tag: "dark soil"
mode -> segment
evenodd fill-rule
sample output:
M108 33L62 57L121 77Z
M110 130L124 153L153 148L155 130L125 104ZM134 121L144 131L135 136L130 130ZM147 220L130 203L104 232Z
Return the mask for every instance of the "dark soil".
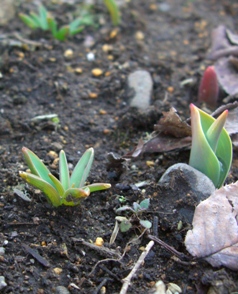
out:
M203 260L193 260L186 250L183 242L185 235L191 224L191 213L197 203L186 200L186 195L193 196L193 191L184 188L182 178L179 187L173 185L169 188L160 187L157 183L163 172L171 165L178 162L188 162L189 150L183 150L162 154L146 154L134 159L122 173L116 169L107 167L106 155L110 152L121 155L126 154L136 146L140 138L145 138L150 133L163 112L175 107L183 118L189 117L189 102L196 102L198 82L205 67L211 63L205 59L211 41L210 36L211 30L220 24L224 24L234 32L238 24L238 6L235 1L169 0L170 9L163 13L159 8L160 1L131 0L122 9L122 22L115 35L111 36L113 29L104 6L99 3L94 7L95 14L103 16L106 21L97 28L87 28L80 34L63 42L54 41L50 35L26 28L17 17L0 30L4 37L0 44L1 59L0 100L0 123L1 189L0 208L1 246L5 247L5 253L0 260L0 274L4 276L8 285L0 293L54 293L57 286L65 286L72 293L100 293L101 286L105 286L106 293L119 293L122 286L122 279L127 276L150 240L147 233L142 234L142 229L135 220L133 229L125 233L119 233L114 244L109 247L109 242L115 223L115 209L121 206L117 195L126 197L128 205L146 198L152 199L149 210L142 217L156 223L149 234L158 235L161 240L182 254L177 257L163 246L156 243L134 277L127 293L149 293L155 282L161 279L166 283L172 282L178 284L185 293L207 293L212 284L218 293L230 293L238 287L237 273L224 269L215 269ZM95 159L88 182L110 182L113 186L109 190L93 194L79 206L54 208L49 205L43 195L23 182L17 172L27 169L20 150L24 145L35 152L57 176L58 170L50 151L58 152L64 148L71 165L75 165L83 152L91 145L95 150ZM154 82L151 111L146 115L129 107L130 91L127 86L127 75L137 69L144 69L150 72ZM64 24L80 4L51 4L46 1L47 8ZM60 125L55 125L51 121L31 122L33 117L52 113L59 114ZM107 251L98 251L79 240L94 243L97 237L103 238ZM33 201L27 203L12 191L19 184ZM18 6L18 12L27 12L36 9L30 0ZM233 165L227 183L238 180L237 168ZM181 87L179 82L192 77L195 83L186 87ZM14 43L16 31L22 38L38 43L20 42ZM98 67L104 72L100 77L93 77L91 70ZM88 49L83 42L90 36L94 39L92 46ZM85 55L89 52L95 52L96 60L89 62ZM134 184L145 180L149 184L137 190ZM73 49L73 55L69 59L63 55L67 49ZM103 52L104 44L112 45L110 52ZM110 253L115 250L124 257L120 259ZM144 33L144 40L135 36L138 31ZM188 217L179 215L181 210L188 211ZM180 231L177 227L180 219L184 225ZM76 67L83 69L80 75L75 72ZM213 285L221 281L219 289ZM55 268L62 270L59 274ZM152 161L153 165L146 163Z

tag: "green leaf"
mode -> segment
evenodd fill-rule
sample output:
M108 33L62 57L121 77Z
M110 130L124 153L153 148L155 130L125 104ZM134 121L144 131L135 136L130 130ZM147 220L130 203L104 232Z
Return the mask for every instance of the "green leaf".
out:
M56 20L50 17L48 17L47 20L49 29L54 37L55 37L55 36L57 33L57 22L55 21Z
M150 203L150 199L148 198L146 199L144 199L144 200L140 202L140 207L145 210L149 208Z
M118 7L115 1L116 0L103 0L104 3L108 10L110 14L111 20L113 24L114 25L116 26L120 24L121 19L120 18L120 12Z
M64 41L65 40L69 33L69 28L68 26L64 26L62 27L53 35L56 39L60 41Z
M225 110L212 124L207 131L205 135L207 139L210 146L214 152L216 152L217 146L221 133L226 121L226 119L228 115L228 110Z
M49 177L52 181L53 182L56 189L60 197L62 198L65 192L65 190L62 184L54 175L50 173L49 176Z
M66 191L65 192L63 197L62 204L66 205L67 206L75 206L79 204L80 204L81 200L88 197L90 195L90 191L87 187L83 189L77 188L70 188Z
M39 18L42 31L43 30L47 30L49 29L48 24L47 17L48 13L46 9L42 4L39 8Z
M20 171L19 174L23 180L24 180L31 185L40 190L44 193L46 197L48 202L52 205L56 207L60 206L61 204L61 199L58 193L54 187L47 182L45 181L41 178L33 174L28 173Z
M50 172L40 159L37 156L37 155L27 148L25 147L22 148L23 156L28 166L32 173L33 174L43 179L43 180L47 182L55 188L54 184L50 178L49 177Z
M120 231L123 232L127 232L132 226L132 225L129 220L125 219L127 220L123 220L119 225Z
M116 213L123 211L130 210L128 211L136 212L132 209L133 208L127 205L126 205L121 207L117 209L116 208Z
M19 17L23 22L25 24L32 29L36 29L40 27L39 26L37 22L31 17L25 14L20 13L19 16Z
M103 190L109 189L111 186L111 184L105 183L95 183L88 185L81 188L85 188L86 187L90 189L90 193Z
M94 157L94 149L92 148L90 148L86 150L83 155L78 162L73 171L70 180L70 187L74 187L78 188L83 187L88 176L91 168Z
M152 223L150 221L146 220L141 220L139 221L142 226L147 229L150 229L152 227Z
M81 27L82 23L82 19L80 18L76 18L76 19L72 21L69 25L69 29L70 33L73 31L77 30L80 25Z
M30 15L33 20L34 20L37 25L37 28L41 28L41 25L39 15L35 14L34 12L30 12Z
M227 132L224 128L221 129L220 136L217 143L215 142L218 136L216 133L215 135L211 134L211 130L215 128L215 133L220 128L219 123L222 122L224 117L222 117L221 122L218 121L218 128L216 123L214 126L215 119L206 113L199 109L193 105L191 105L191 116L192 138L192 144L189 162L190 165L203 173L209 177L214 183L215 187L219 188L224 182L226 178L230 168L232 159L232 145L231 140ZM213 150L215 147L216 151Z
M66 190L69 188L69 183L70 179L69 176L69 172L67 160L65 153L62 149L60 152L59 159L59 169L60 181L65 191Z

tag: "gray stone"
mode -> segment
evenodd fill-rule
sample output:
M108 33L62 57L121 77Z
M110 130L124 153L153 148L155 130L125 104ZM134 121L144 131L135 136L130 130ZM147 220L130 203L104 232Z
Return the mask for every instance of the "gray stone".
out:
M215 190L216 189L212 181L204 174L192 167L186 164L182 163L178 163L168 168L161 178L160 177L159 184L162 185L167 185L169 186L171 181L171 177L176 173L180 172L180 174L183 178L183 179L191 189L192 190L199 195L203 195L202 196L200 200L203 200L210 196Z
M14 2L16 1L12 0L0 0L0 25L4 25L8 23L14 16L16 12L16 10Z
M129 75L128 80L128 86L134 90L134 95L130 103L130 106L135 107L136 107L141 110L146 110L150 105L151 95L153 84L152 78L149 72L148 72L144 70L137 70Z
M4 276L0 276L0 290L7 286L7 283L5 281L5 277Z
M70 294L69 290L65 287L63 286L57 286L55 289L55 293L58 294Z

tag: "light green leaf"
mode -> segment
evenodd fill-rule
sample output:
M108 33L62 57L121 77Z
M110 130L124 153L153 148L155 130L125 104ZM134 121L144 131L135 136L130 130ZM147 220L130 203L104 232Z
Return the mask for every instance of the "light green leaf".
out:
M81 188L85 188L86 187L90 189L90 193L103 190L109 189L111 186L111 184L105 183L95 183L88 185Z
M91 168L94 157L94 149L92 148L90 148L86 150L83 155L78 162L73 171L70 180L70 187L74 187L78 188L83 187L88 176Z
M60 197L62 198L65 192L65 190L62 184L54 175L50 173L49 176L49 177L52 181L53 182L56 189Z
M141 220L139 221L142 226L147 229L150 229L152 227L152 223L150 221L146 220Z
M45 181L47 182L55 188L54 184L50 178L49 177L50 172L40 159L39 159L37 155L27 148L25 147L22 148L23 156L26 162L32 173L33 174L40 177L41 178Z
M55 188L47 182L45 181L41 178L33 174L28 173L20 171L19 174L22 178L24 180L31 185L40 190L44 193L46 197L48 202L54 206L57 207L61 205L61 200L59 195Z
M21 13L20 12L19 17L23 22L26 25L32 29L35 29L39 28L38 22L37 22L31 17L27 15Z
M69 28L68 26L64 26L60 28L54 35L55 38L60 41L64 41L68 35L69 33Z
M79 204L80 204L81 200L88 197L90 195L90 191L87 187L83 189L77 188L70 188L66 191L65 192L63 198L62 203L67 206L75 206Z
M111 20L114 26L115 24L115 26L119 25L121 20L120 19L120 12L118 7L115 1L116 0L103 0L104 3L108 10L110 14Z
M146 210L147 209L149 208L150 203L150 199L148 198L146 199L144 199L144 200L140 202L140 206L141 208Z
M47 30L49 29L48 24L47 17L48 13L46 9L42 4L39 8L39 18L42 31L43 30Z
M69 172L67 160L65 153L62 149L60 152L59 159L59 171L60 181L65 191L66 190L69 188L69 183L70 181L69 176Z

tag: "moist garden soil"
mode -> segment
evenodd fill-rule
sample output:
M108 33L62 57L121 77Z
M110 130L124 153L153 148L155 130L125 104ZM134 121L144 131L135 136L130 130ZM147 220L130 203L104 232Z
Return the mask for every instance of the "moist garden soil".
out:
M238 6L235 1L175 0L167 1L168 7L164 9L157 0L130 0L121 8L122 20L120 27L112 27L105 7L98 1L92 11L102 20L97 28L88 27L83 32L64 42L54 41L48 33L30 30L16 17L5 26L1 27L0 62L2 76L0 80L0 146L1 166L0 181L1 185L0 210L1 244L5 249L5 254L0 257L0 274L4 276L7 286L0 293L54 293L58 286L64 286L72 293L119 293L122 286L122 279L127 276L150 240L149 234L156 236L183 255L176 256L163 245L155 244L133 278L127 293L150 293L156 281L162 279L166 285L171 281L182 288L183 293L207 293L213 284L214 293L230 293L238 287L237 273L224 268L212 268L206 261L193 259L184 248L184 237L192 222L191 213L197 204L193 199L193 190L184 188L183 178L167 188L158 185L158 181L165 170L174 163L188 162L189 150L177 150L172 152L144 154L130 161L123 169L114 165L108 166L107 155L110 151L119 156L126 154L136 146L141 138L145 139L152 133L154 124L161 118L163 112L175 107L183 120L189 117L189 102L196 103L198 83L202 72L211 62L205 59L211 42L211 30L222 23L234 31L238 24ZM95 159L88 182L111 182L111 189L91 194L80 206L54 208L47 203L43 194L23 182L19 175L19 170L27 170L20 150L24 145L36 153L54 174L58 175L57 155L61 149L65 150L72 168L84 151L91 146L95 149ZM121 206L122 195L128 205L150 197L150 207L142 216L153 223L153 229L145 233L136 221L129 232L119 233L113 245L108 244L115 225L115 209ZM133 94L127 83L128 74L138 69L148 70L153 79L151 109L145 113L129 107ZM46 1L45 5L56 16L59 23L65 24L81 7L80 1L71 4ZM49 120L32 121L35 116L56 113L61 121L57 124ZM16 11L26 13L37 8L32 1L26 1L19 4ZM234 150L234 160L227 184L237 180L237 154ZM97 237L103 238L105 251L88 246L94 243ZM21 189L32 201L27 202L14 192L14 188ZM193 77L193 83L181 88L180 82ZM187 219L177 212L180 208L189 211ZM96 68L102 70L102 75L94 76L91 71ZM95 53L95 60L89 61L86 55L90 52ZM134 184L145 181L145 186L138 189ZM178 229L178 221L182 221L182 228ZM65 54L68 49L72 50L73 54Z

